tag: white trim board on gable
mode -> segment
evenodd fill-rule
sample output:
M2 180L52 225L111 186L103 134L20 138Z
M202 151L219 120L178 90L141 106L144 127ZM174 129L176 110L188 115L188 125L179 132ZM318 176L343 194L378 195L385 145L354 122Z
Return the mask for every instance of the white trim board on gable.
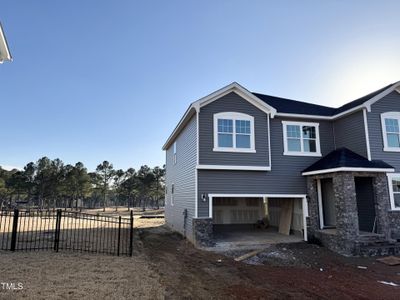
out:
M252 93L236 82L234 82L192 103L186 111L184 115L176 127L163 146L162 149L165 150L170 146L172 142L182 129L183 126L189 117L191 117L190 113L194 110L199 113L201 107L203 107L211 103L232 92L236 93L242 98L261 110L267 114L271 114L272 119L276 113L276 109L270 106L266 103L254 95Z

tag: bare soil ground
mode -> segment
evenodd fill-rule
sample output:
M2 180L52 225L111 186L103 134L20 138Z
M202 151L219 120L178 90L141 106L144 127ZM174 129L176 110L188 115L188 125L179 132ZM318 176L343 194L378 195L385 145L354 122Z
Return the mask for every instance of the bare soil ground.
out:
M196 249L179 235L168 230L160 219L139 219L142 223L136 234L134 257L121 257L64 252L60 253L46 252L20 253L0 252L0 282L23 282L24 290L13 291L0 289L0 299L15 299L19 298L36 299L160 299L343 299L400 299L400 288L383 284L377 281L400 283L400 266L388 266L378 262L373 258L348 258L340 256L320 247L303 243L273 245L257 255L243 262L237 262L232 259L244 253L235 252L220 254ZM358 266L367 267L361 270Z

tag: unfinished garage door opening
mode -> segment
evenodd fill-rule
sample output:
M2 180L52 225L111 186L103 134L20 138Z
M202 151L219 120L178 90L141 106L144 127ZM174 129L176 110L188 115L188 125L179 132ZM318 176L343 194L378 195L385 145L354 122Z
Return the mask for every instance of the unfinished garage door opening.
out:
M246 195L234 195L224 196L212 195L211 200L210 214L213 224L213 235L216 243L229 243L233 246L238 245L249 246L282 243L299 242L306 239L304 207L306 204L305 197L274 197L263 195L258 196Z

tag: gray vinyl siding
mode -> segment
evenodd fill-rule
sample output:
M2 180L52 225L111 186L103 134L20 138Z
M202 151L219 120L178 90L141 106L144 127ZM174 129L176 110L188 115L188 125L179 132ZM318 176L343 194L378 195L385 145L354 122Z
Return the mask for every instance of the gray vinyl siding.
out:
M371 105L371 112L367 113L368 124L370 143L371 158L376 159L383 160L394 167L396 168L396 172L400 172L400 152L387 152L383 151L384 144L383 143L383 139L380 113L391 112L400 112L400 94L395 91L388 95Z
M199 116L199 163L206 165L230 165L253 166L269 166L268 136L268 126L267 115L262 111L242 98L237 94L232 92L209 104L201 108ZM217 152L213 151L214 145L214 132L213 130L214 114L222 112L237 112L247 114L254 117L255 136L255 145L256 153Z
M208 194L214 193L239 194L306 194L306 178L300 174L303 170L322 157L294 156L287 156L283 155L284 150L283 141L283 129L282 122L283 120L311 122L319 123L321 151L323 156L334 150L333 126L331 121L280 118L276 117L271 120L271 171L267 172L253 171L198 170L198 186L199 196L203 193ZM209 211L208 200L205 202L199 199L198 210L199 217L208 217Z
M195 184L196 180L197 148L196 144L197 134L197 128L196 115L194 115L176 139L177 157L177 161L174 165L173 158L173 144L166 150L166 181L167 189L165 209L166 224L174 230L186 235L188 239L192 240L192 220L195 216L195 203L196 195ZM184 217L183 213L186 208L188 212L186 227L186 234L184 231ZM171 205L171 187L174 183L174 205Z
M335 121L334 123L335 143L337 148L345 147L354 152L365 157L368 157L367 150L365 133L363 113L361 110L350 115L348 115Z

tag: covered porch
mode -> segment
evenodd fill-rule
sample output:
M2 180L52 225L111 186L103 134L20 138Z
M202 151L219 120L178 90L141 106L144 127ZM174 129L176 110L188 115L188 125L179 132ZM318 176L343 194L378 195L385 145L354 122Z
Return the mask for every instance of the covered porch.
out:
M389 194L386 173L395 171L391 166L382 161L371 161L345 148L341 148L332 152L302 172L307 178L307 185L309 201L309 210L308 229L311 240L317 240L325 246L336 252L347 255L358 255L362 250L362 246L372 245L378 242L382 244L390 241L390 229L387 214L389 207Z

